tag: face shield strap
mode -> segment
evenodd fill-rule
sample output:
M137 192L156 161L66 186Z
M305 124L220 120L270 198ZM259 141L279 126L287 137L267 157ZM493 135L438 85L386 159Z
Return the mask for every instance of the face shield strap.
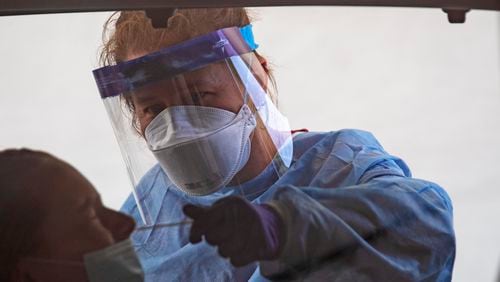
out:
M254 41L251 24L242 28L234 27L221 29L205 35L200 36L144 56L112 66L107 66L94 70L93 74L99 90L102 99L117 96L141 87L146 84L200 68L221 60L251 52L259 46Z
M244 103L246 104L249 95L254 105L258 115L259 115L270 134L272 140L278 151L277 155L275 157L276 160L281 160L284 166L279 166L277 170L279 174L287 169L291 165L293 154L293 146L290 128L287 118L282 115L278 110L267 94L262 88L260 84L254 76L247 65L240 56L236 56L230 58L232 64L239 76L245 89Z
M240 31L241 35L252 51L257 49L259 46L259 45L255 43L254 37L252 29L253 26L250 24L240 28Z

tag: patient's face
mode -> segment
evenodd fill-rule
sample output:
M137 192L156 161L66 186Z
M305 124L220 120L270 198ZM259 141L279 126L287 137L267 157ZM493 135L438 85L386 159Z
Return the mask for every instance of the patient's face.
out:
M47 213L40 231L41 243L36 256L49 259L66 260L81 260L83 254L100 249L127 238L134 229L135 223L130 217L110 209L104 207L97 192L89 182L77 171L65 164L59 164L54 171L54 175L47 177L52 184L51 188L47 190L50 195L46 195L45 209Z

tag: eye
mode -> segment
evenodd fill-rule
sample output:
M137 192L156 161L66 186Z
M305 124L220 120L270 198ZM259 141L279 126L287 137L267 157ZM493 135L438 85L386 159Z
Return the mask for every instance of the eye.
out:
M196 105L201 105L205 104L203 102L209 95L213 95L214 93L206 91L198 91L191 94L191 96L192 102Z
M157 115L165 109L166 108L162 105L156 104L155 105L147 106L144 110L145 114L155 116Z

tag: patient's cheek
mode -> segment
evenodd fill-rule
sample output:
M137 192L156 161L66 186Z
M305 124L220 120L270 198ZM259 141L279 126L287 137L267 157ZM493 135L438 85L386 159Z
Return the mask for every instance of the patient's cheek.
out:
M84 219L86 220L80 220L75 219L73 223L65 224L61 224L58 229L47 230L41 245L42 255L40 256L63 259L73 259L80 260L84 254L104 248L113 244L114 242L112 235L109 230L104 227L99 220Z

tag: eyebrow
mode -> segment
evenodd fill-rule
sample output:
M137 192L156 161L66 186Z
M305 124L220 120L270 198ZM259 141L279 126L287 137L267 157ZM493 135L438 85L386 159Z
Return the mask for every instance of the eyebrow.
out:
M145 86L139 88L132 92L133 99L140 103L145 103L147 102L156 100L159 96L160 95L164 95L164 92L168 91L169 88L165 85L163 85L164 81L159 81L153 83L149 85L143 85ZM157 87L161 87L159 88L161 92L160 94L157 93L158 91ZM148 88L148 87L152 86L153 85L156 87L152 89ZM161 83L161 85L154 85L158 83Z
M218 81L212 78L202 77L196 78L185 78L185 81L188 91L193 91L198 88L199 85L206 87L214 88L218 86ZM149 102L154 101L158 98L158 95L152 94L148 91L136 91L133 95L135 102L145 104Z
M194 79L187 78L186 80L186 84L190 87L201 85L212 86L216 86L217 84L217 80L210 78L202 77L200 78L192 78Z
M142 93L143 94L138 93L134 93L136 94L134 95L137 102L143 103L151 101L155 99L156 98L155 96Z

